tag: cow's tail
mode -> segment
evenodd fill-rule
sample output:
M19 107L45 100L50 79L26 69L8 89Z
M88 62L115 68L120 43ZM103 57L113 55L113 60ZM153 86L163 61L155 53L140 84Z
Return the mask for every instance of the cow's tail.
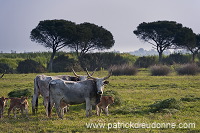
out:
M50 91L51 81L49 84L49 93L48 106L47 104L48 110L48 117L51 117L52 108L51 105L52 107L51 100L51 95Z
M40 77L37 76L34 80L34 94L32 100L32 112L33 114L37 113L38 109L38 98L39 92L38 79Z

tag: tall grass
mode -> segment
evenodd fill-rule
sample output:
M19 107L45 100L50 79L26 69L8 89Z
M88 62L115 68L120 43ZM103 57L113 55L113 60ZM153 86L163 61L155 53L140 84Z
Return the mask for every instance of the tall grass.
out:
M152 76L164 76L168 75L171 71L171 70L168 66L164 65L155 65L150 67L150 71Z
M115 65L110 68L111 70L112 68L112 74L116 76L123 75L136 75L138 71L137 68L131 65L127 64L122 64L124 65Z
M199 72L199 67L195 64L183 64L185 65L180 65L177 69L176 67L176 72L180 75L197 75Z

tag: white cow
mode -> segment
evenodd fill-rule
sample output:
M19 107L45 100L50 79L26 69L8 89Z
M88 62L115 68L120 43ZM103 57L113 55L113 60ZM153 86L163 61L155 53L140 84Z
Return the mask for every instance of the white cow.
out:
M46 116L48 112L47 104L48 106L49 94L49 84L51 80L60 79L62 79L68 81L82 81L87 79L87 76L83 76L77 75L73 69L72 69L75 76L76 77L67 75L52 76L40 75L36 76L36 78L34 80L34 94L32 100L32 113L35 114L37 112L38 108L38 99L39 95L42 95L43 99L43 103L46 111ZM94 74L94 70L93 73L91 74Z
M104 84L108 84L108 81L104 81L107 79L111 76L110 72L109 75L107 77L101 78L94 78L87 72L90 79L83 81L76 82L70 81L66 81L61 79L57 79L53 80L49 83L49 90L50 94L49 97L48 112L48 116L51 117L52 105L52 103L55 103L56 112L60 118L63 118L64 114L64 110L63 109L65 105L70 104L70 105L77 104L86 103L86 115L87 117L91 115L92 107L92 105L97 105L95 104L99 103L101 96L103 93Z

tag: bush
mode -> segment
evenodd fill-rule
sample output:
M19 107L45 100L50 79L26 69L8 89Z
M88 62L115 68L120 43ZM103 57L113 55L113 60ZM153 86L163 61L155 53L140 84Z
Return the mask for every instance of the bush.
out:
M131 62L134 62L134 60L136 57L129 54L110 53L104 52L106 53L89 53L84 56L85 57L81 59L81 65L83 68L87 68L89 70L95 70L93 69L98 68L98 70L103 69L109 69L110 67L110 66L114 65L127 64Z
M138 71L136 67L135 67L131 65L125 64L123 65L115 65L110 68L111 70L112 68L112 75L118 76L121 75L136 75Z
M140 57L136 60L135 65L140 68L147 68L158 63L158 59L157 56L142 56L144 57Z
M79 64L78 61L75 60L71 58L68 58L70 57L65 55L65 54L63 54L54 59L53 68L53 72L71 72L72 70L73 67L76 71L81 71L82 69Z
M198 74L199 70L199 67L195 64L186 64L179 66L176 70L176 72L180 75L194 75Z
M171 70L168 66L162 65L155 65L150 67L150 71L152 76L164 76L168 75L171 71Z
M163 59L163 63L164 61L165 63L170 65L177 64L181 64L188 63L189 62L191 58L190 55L184 55L180 53L173 53L175 54L171 54L167 57Z
M174 109L179 110L180 108L180 101L179 101L174 98L168 98L170 99L161 100L163 101L158 101L148 107L152 108L149 110L152 112L161 112L165 111L164 112L172 110L174 111Z
M24 96L27 97L31 97L33 92L32 93L32 89L23 89L21 90L18 89L14 90L8 93L8 97L18 97L19 98Z
M0 73L4 73L6 70L6 73L13 73L13 69L12 68L11 69L9 65L4 63L0 63Z
M19 62L17 69L18 72L21 73L41 73L45 72L45 67L43 66L39 63L33 60L29 59Z
M5 58L0 58L0 62L8 65L12 70L16 70L17 67L20 61L21 61L25 60L21 58L15 58L3 57ZM1 54L0 53L0 55L1 55Z

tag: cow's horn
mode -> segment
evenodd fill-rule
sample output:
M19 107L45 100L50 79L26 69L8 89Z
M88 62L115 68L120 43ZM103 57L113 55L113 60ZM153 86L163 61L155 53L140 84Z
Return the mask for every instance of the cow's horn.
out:
M79 77L79 74L78 76L72 67L72 70L75 76L78 77Z
M95 69L90 75L92 76L97 69L96 67Z
M85 69L87 74L89 78L96 79L92 77L89 73L87 69L88 68Z
M105 80L109 78L112 74L112 69L111 69L108 75L109 76L102 78Z

